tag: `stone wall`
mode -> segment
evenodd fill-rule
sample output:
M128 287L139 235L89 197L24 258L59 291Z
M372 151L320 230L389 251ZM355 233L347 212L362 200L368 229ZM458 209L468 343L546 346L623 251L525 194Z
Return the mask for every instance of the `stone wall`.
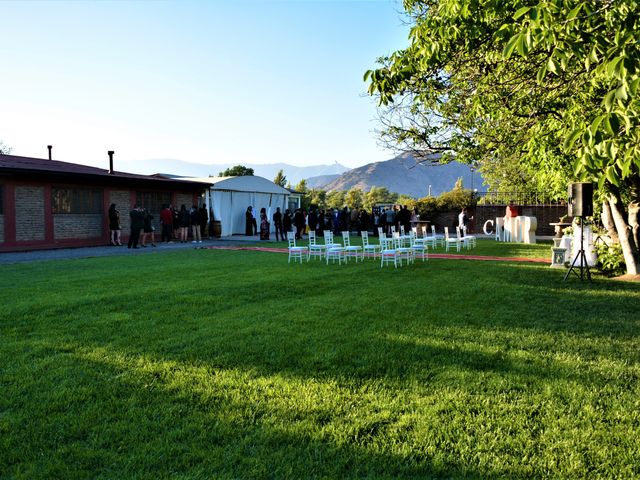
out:
M57 240L98 238L103 236L103 214L53 214L54 232L54 238Z
M16 186L15 191L16 231L16 241L20 242L44 240L45 238L44 187L32 186Z

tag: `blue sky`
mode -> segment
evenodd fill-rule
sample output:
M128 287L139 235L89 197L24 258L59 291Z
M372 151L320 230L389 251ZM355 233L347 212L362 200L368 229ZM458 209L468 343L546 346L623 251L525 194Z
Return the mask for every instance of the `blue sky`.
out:
M394 156L377 145L375 103L365 95L364 71L375 66L375 58L406 46L408 30L401 17L402 3L395 0L352 1L300 0L232 0L182 1L1 1L0 55L2 98L0 105L0 138L17 155L47 157L46 144L53 144L55 159L105 167L107 150L115 149L119 168L140 159L171 158L200 163L266 163L283 162L302 166L339 162L351 168Z

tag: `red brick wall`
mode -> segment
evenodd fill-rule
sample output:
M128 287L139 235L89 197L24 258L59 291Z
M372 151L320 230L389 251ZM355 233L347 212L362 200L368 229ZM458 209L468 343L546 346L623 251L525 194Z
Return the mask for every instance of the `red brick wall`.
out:
M93 188L104 188L104 214L52 214L51 184L23 179L9 179L1 178L4 192L4 211L0 218L0 250L7 251L40 248L92 245L99 245L108 242L108 208L111 203L115 203L120 212L123 241L127 239L130 228L129 212L135 201L136 189L114 189L96 184ZM173 191L173 199L178 205L185 204L189 209L194 202L194 194ZM157 231L159 224L159 214L154 213L154 223ZM87 185L73 184L68 188L83 188Z

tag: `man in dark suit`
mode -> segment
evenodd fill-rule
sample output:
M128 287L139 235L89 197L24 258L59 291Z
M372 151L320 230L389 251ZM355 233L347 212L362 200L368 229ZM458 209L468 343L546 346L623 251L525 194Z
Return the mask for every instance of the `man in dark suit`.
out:
M140 235L140 231L144 228L144 215L142 209L138 205L134 205L134 209L130 211L130 223L131 231L130 236L128 242L128 248L132 248L137 249Z

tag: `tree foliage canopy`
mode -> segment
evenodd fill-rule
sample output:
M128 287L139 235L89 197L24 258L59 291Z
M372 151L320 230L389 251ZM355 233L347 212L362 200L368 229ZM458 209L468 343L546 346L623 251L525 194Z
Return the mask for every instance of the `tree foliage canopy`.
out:
M282 187L285 187L287 183L287 179L282 169L280 169L277 173L273 181L276 184Z
M255 171L251 168L249 168L241 165L237 165L229 168L219 173L219 176L223 177L230 176L253 176Z
M383 111L383 138L402 149L424 154L442 151L445 160L453 158L468 163L475 163L493 188L532 188L547 194L565 195L567 181L584 180L596 182L614 213L618 232L631 227L632 235L626 259L638 265L638 191L640 187L640 44L640 2L633 0L553 0L504 2L497 0L405 0L404 5L412 23L408 47L380 60L381 67L364 73L371 94L377 96ZM622 204L626 197L628 205L628 223Z

